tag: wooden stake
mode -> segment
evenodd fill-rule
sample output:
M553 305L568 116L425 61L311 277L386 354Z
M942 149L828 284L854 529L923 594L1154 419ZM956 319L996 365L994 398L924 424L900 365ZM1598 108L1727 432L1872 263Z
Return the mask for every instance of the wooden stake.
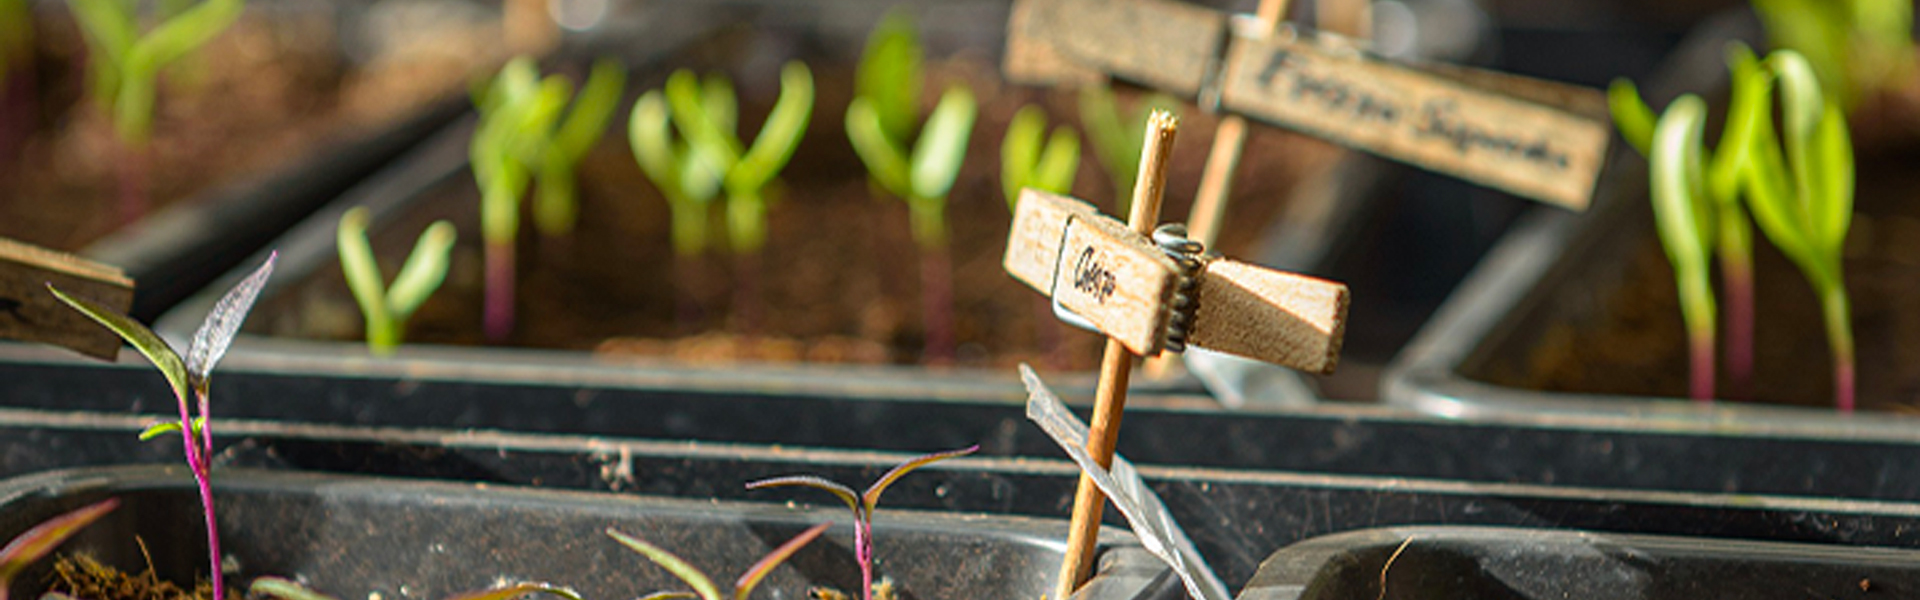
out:
M118 268L66 254L0 238L0 338L55 344L102 360L115 360L122 345L119 337L61 302L46 289L49 283L66 292L123 312L130 308L133 298L133 282Z
M1106 342L1087 447L1088 452L1103 469L1111 466L1134 356L1121 341L1110 338ZM1149 119L1141 160L1136 179L1128 224L1135 233L1148 236L1158 220L1165 183L1165 171L1177 130L1178 119L1170 113L1157 110ZM1067 548L1055 594L1056 600L1064 600L1091 575L1098 532L1106 498L1086 475L1082 475L1077 490Z
M1244 117L1228 113L1219 123L1193 206L1187 222L1189 239L1211 248L1215 244L1231 193L1231 181L1241 159L1248 134L1248 123ZM1285 15L1290 0L1261 0L1256 14L1262 35L1271 35ZM1169 375L1176 360L1172 354L1162 353L1147 360L1144 367L1148 379L1162 379Z

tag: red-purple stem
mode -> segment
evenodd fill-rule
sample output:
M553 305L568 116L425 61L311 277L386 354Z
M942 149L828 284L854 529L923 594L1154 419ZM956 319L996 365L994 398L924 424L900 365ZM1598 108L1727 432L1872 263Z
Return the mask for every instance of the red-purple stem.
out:
M949 252L944 244L937 247L923 247L921 251L921 271L923 310L923 326L925 330L925 345L923 351L923 363L931 365L950 365L954 359L952 278Z
M148 174L151 157L151 146L147 143L132 143L123 141L119 144L122 154L120 162L118 224L124 226L142 218L149 208L148 187Z
M1714 375L1715 351L1713 338L1710 331L1705 335L1691 334L1690 371L1690 397L1699 403L1710 403L1714 397Z
M515 247L512 241L501 243L489 241L485 245L485 288L483 325L485 337L493 343L504 342L511 334L514 321Z
M871 514L864 510L860 510L854 525L856 559L861 568L863 600L872 600L873 562L874 556L872 536Z
M1835 393L1835 405L1837 410L1843 413L1851 413L1855 407L1855 347L1851 328L1850 305L1844 286L1837 279L1831 283L1822 287L1821 301L1834 363Z
M1730 387L1729 398L1739 400L1751 398L1754 354L1754 277L1750 260L1738 259L1723 254L1721 258L1724 293L1726 298L1726 343L1725 354Z
M211 451L210 418L204 420L197 438L188 406L183 400L179 405L183 449L190 469L195 477L202 504L209 551L210 573L214 600L225 600L225 591L221 566L222 556L210 479L210 463L208 455ZM204 418L208 405L207 395L203 392L198 394L200 414Z

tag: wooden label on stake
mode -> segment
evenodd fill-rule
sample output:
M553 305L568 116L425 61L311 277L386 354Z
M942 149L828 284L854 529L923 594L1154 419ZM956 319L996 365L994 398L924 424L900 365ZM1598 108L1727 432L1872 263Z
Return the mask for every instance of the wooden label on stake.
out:
M46 343L62 346L86 355L107 360L115 360L123 343L118 336L62 302L47 290L49 282L72 295L90 300L123 313L132 306L134 284L119 268L0 238L0 338Z
M1023 82L1088 81L1085 71L1075 72L1074 67L1110 74L1189 98L1198 94L1214 72L1228 31L1225 14L1174 0L1018 0L1012 10L1007 61L1010 75Z
M1137 354L1154 355L1164 349L1173 299L1183 276L1178 267L1158 246L1087 204L1074 198L1029 189L1021 192L1003 265L1011 275L1077 313ZM1227 259L1210 259L1195 277L1197 306L1188 336L1188 344L1318 373L1331 372L1336 365L1347 317L1348 289L1339 283L1271 270Z
M1503 75L1484 74L1454 67L1445 74L1390 63L1368 55L1332 36L1302 37L1284 34L1260 39L1236 38L1229 51L1221 100L1227 110L1533 198L1580 210L1586 207L1604 159L1609 129L1599 91ZM1546 105L1534 99L1556 98L1563 101Z

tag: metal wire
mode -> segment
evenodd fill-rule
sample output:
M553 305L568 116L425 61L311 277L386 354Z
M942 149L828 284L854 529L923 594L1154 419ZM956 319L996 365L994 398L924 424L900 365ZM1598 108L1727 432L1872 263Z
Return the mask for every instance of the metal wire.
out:
M1182 274L1171 302L1171 311L1164 346L1167 351L1182 352L1186 347L1186 341L1195 318L1198 306L1197 291L1198 276L1204 264L1204 246L1200 242L1187 238L1188 232L1185 224L1172 223L1158 226L1152 233L1153 241L1178 267Z

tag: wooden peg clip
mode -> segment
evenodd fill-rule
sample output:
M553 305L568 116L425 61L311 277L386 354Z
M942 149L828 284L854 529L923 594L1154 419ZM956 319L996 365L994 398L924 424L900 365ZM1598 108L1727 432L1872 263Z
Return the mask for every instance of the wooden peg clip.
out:
M119 268L0 237L0 338L47 343L62 346L92 357L114 361L123 343L117 335L61 302L46 289L49 283L75 296L85 298L124 313L132 305L134 284Z

